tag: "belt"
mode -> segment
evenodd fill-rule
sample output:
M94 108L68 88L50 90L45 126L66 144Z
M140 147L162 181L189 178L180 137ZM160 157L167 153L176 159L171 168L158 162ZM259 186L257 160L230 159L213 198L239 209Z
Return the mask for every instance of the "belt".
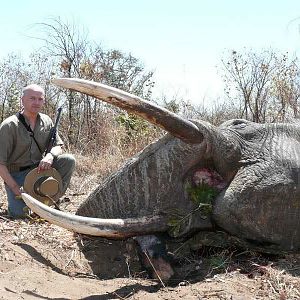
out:
M8 169L10 173L15 172L21 172L27 170L32 169L38 166L39 163L36 163L36 164L24 166L18 167L20 166L9 166Z
M19 171L24 171L28 169L32 168L36 165L27 165L29 166L24 166L19 168Z

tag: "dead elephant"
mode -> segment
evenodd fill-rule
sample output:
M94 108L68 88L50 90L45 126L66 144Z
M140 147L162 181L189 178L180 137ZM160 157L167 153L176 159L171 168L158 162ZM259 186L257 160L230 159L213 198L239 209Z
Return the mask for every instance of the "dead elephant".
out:
M170 133L149 146L130 160L119 170L108 178L80 205L76 216L46 207L24 192L22 196L27 205L37 214L55 224L80 233L110 238L126 238L134 236L147 236L151 234L169 231L174 225L179 235L205 230L221 230L243 241L247 244L277 251L298 251L300 247L300 196L299 179L300 157L300 126L296 124L259 124L240 119L230 120L217 127L203 121L189 121L152 103L116 89L98 83L77 79L54 79L53 84L87 94L136 114L166 130ZM217 174L218 193L211 202L210 210L199 209L201 202L192 201L189 191L195 184L195 175L207 172ZM176 215L178 223L173 223Z

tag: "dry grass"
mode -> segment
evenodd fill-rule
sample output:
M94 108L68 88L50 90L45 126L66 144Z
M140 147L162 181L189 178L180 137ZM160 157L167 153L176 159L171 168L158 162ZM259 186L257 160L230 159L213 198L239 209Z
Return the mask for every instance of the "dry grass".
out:
M300 299L300 255L272 256L265 255L255 252L233 248L221 249L223 248L207 247L204 246L200 249L190 253L184 252L180 254L177 253L177 260L179 260L179 268L184 281L179 284L190 285L196 292L199 283L201 283L201 299L236 299L228 297L229 294L233 295L233 291L238 291L245 296L240 299L278 299L282 300L293 299Z

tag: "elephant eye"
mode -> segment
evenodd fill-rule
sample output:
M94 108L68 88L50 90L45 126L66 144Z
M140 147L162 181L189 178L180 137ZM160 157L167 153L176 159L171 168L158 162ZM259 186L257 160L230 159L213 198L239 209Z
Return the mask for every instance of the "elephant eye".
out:
M231 127L235 128L236 129L242 129L246 127L246 124L244 120L234 120L231 125Z

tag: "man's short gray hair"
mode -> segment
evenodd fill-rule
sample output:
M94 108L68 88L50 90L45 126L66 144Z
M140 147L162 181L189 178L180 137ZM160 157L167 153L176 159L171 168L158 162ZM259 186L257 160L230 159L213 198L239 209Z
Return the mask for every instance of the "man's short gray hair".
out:
M22 98L26 93L27 91L32 90L30 91L35 91L42 92L44 96L45 94L45 93L44 89L40 86L36 84L30 84L23 88L22 94Z

